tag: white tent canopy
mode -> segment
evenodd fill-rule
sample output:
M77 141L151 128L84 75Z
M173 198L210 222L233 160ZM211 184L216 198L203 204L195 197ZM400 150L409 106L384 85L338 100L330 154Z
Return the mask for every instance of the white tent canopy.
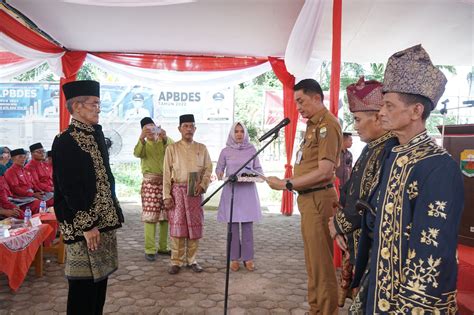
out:
M146 52L170 54L184 54L230 56L285 56L285 52L303 50L308 51L297 55L300 60L290 60L287 54L287 61L306 65L310 59L331 60L332 18L332 0L127 0L50 0L46 1L28 0L6 0L9 4L36 23L38 27L68 49L96 52ZM468 0L345 0L343 5L342 48L342 60L354 62L385 62L392 53L422 42L436 64L463 65L473 65L474 1Z

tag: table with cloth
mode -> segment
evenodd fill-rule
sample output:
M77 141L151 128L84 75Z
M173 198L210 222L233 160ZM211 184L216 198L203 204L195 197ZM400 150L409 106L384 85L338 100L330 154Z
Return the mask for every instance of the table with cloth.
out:
M26 232L19 235L0 239L0 272L7 275L10 288L15 291L21 286L27 274L30 267L38 253L40 255L35 259L41 267L42 261L42 244L53 232L53 228L48 224L42 224L38 226L29 228ZM37 274L43 271L37 269Z
M44 248L44 254L52 254L56 255L59 264L64 264L65 260L65 245L63 241L63 236L61 232L58 242L53 242L56 238L57 233L59 226L54 212L46 212L44 213L37 214L32 217L40 216L39 217L42 223L50 225L53 229L53 231L47 239L43 242Z

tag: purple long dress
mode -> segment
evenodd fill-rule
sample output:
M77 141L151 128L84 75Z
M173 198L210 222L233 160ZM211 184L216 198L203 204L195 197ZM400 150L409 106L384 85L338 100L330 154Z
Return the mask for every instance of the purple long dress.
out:
M256 152L255 148L249 141L248 133L245 127L240 123L244 130L245 134L243 142L239 144L234 141L234 131L237 124L236 122L231 129L225 148L221 151L216 168L216 173L225 172L225 176L231 175ZM249 183L235 182L233 216L233 222L255 222L260 220L262 215L261 211L259 198L255 183L251 182ZM224 187L219 204L217 218L218 222L229 222L230 216L231 185L229 184ZM250 173L254 170L259 173L264 173L257 157L250 166L249 164L250 169L243 169L240 173Z

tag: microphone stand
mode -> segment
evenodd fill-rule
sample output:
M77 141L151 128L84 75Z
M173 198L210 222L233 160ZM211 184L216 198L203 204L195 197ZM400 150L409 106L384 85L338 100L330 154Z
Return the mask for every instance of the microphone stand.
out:
M252 161L273 141L278 138L279 134L279 129L274 134L271 140L269 141L261 148L247 161L236 171L225 180L223 184L220 186L209 196L200 204L203 206L219 191L223 188L226 184L231 183L231 192L230 215L230 219L227 228L227 237L226 260L226 271L225 290L224 311L224 315L227 315L228 300L229 277L230 261L230 253L232 238L233 208L235 183L237 182L237 174L249 164Z
M441 143L441 147L445 148L444 147L444 143L445 127L445 120L447 113L447 102L449 102L449 100L446 100L441 103L445 106L440 110L440 112L442 115L442 127L441 136L442 134Z

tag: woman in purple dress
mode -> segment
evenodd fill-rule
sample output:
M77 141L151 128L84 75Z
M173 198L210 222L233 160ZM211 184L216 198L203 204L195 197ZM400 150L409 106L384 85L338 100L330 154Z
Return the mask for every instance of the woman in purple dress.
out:
M238 182L235 184L233 210L231 253L231 270L238 271L240 267L240 260L242 260L247 270L252 271L255 269L254 263L253 234L253 222L261 220L261 212L259 198L255 182ZM216 168L216 173L219 179L223 179L224 173L228 176L232 174L253 155L256 151L255 147L250 143L248 133L246 128L241 122L237 122L231 128L225 148L221 151ZM226 185L223 190L218 210L217 219L220 222L230 222L230 216L231 185ZM262 174L262 169L258 158L245 167L240 173L255 174Z

